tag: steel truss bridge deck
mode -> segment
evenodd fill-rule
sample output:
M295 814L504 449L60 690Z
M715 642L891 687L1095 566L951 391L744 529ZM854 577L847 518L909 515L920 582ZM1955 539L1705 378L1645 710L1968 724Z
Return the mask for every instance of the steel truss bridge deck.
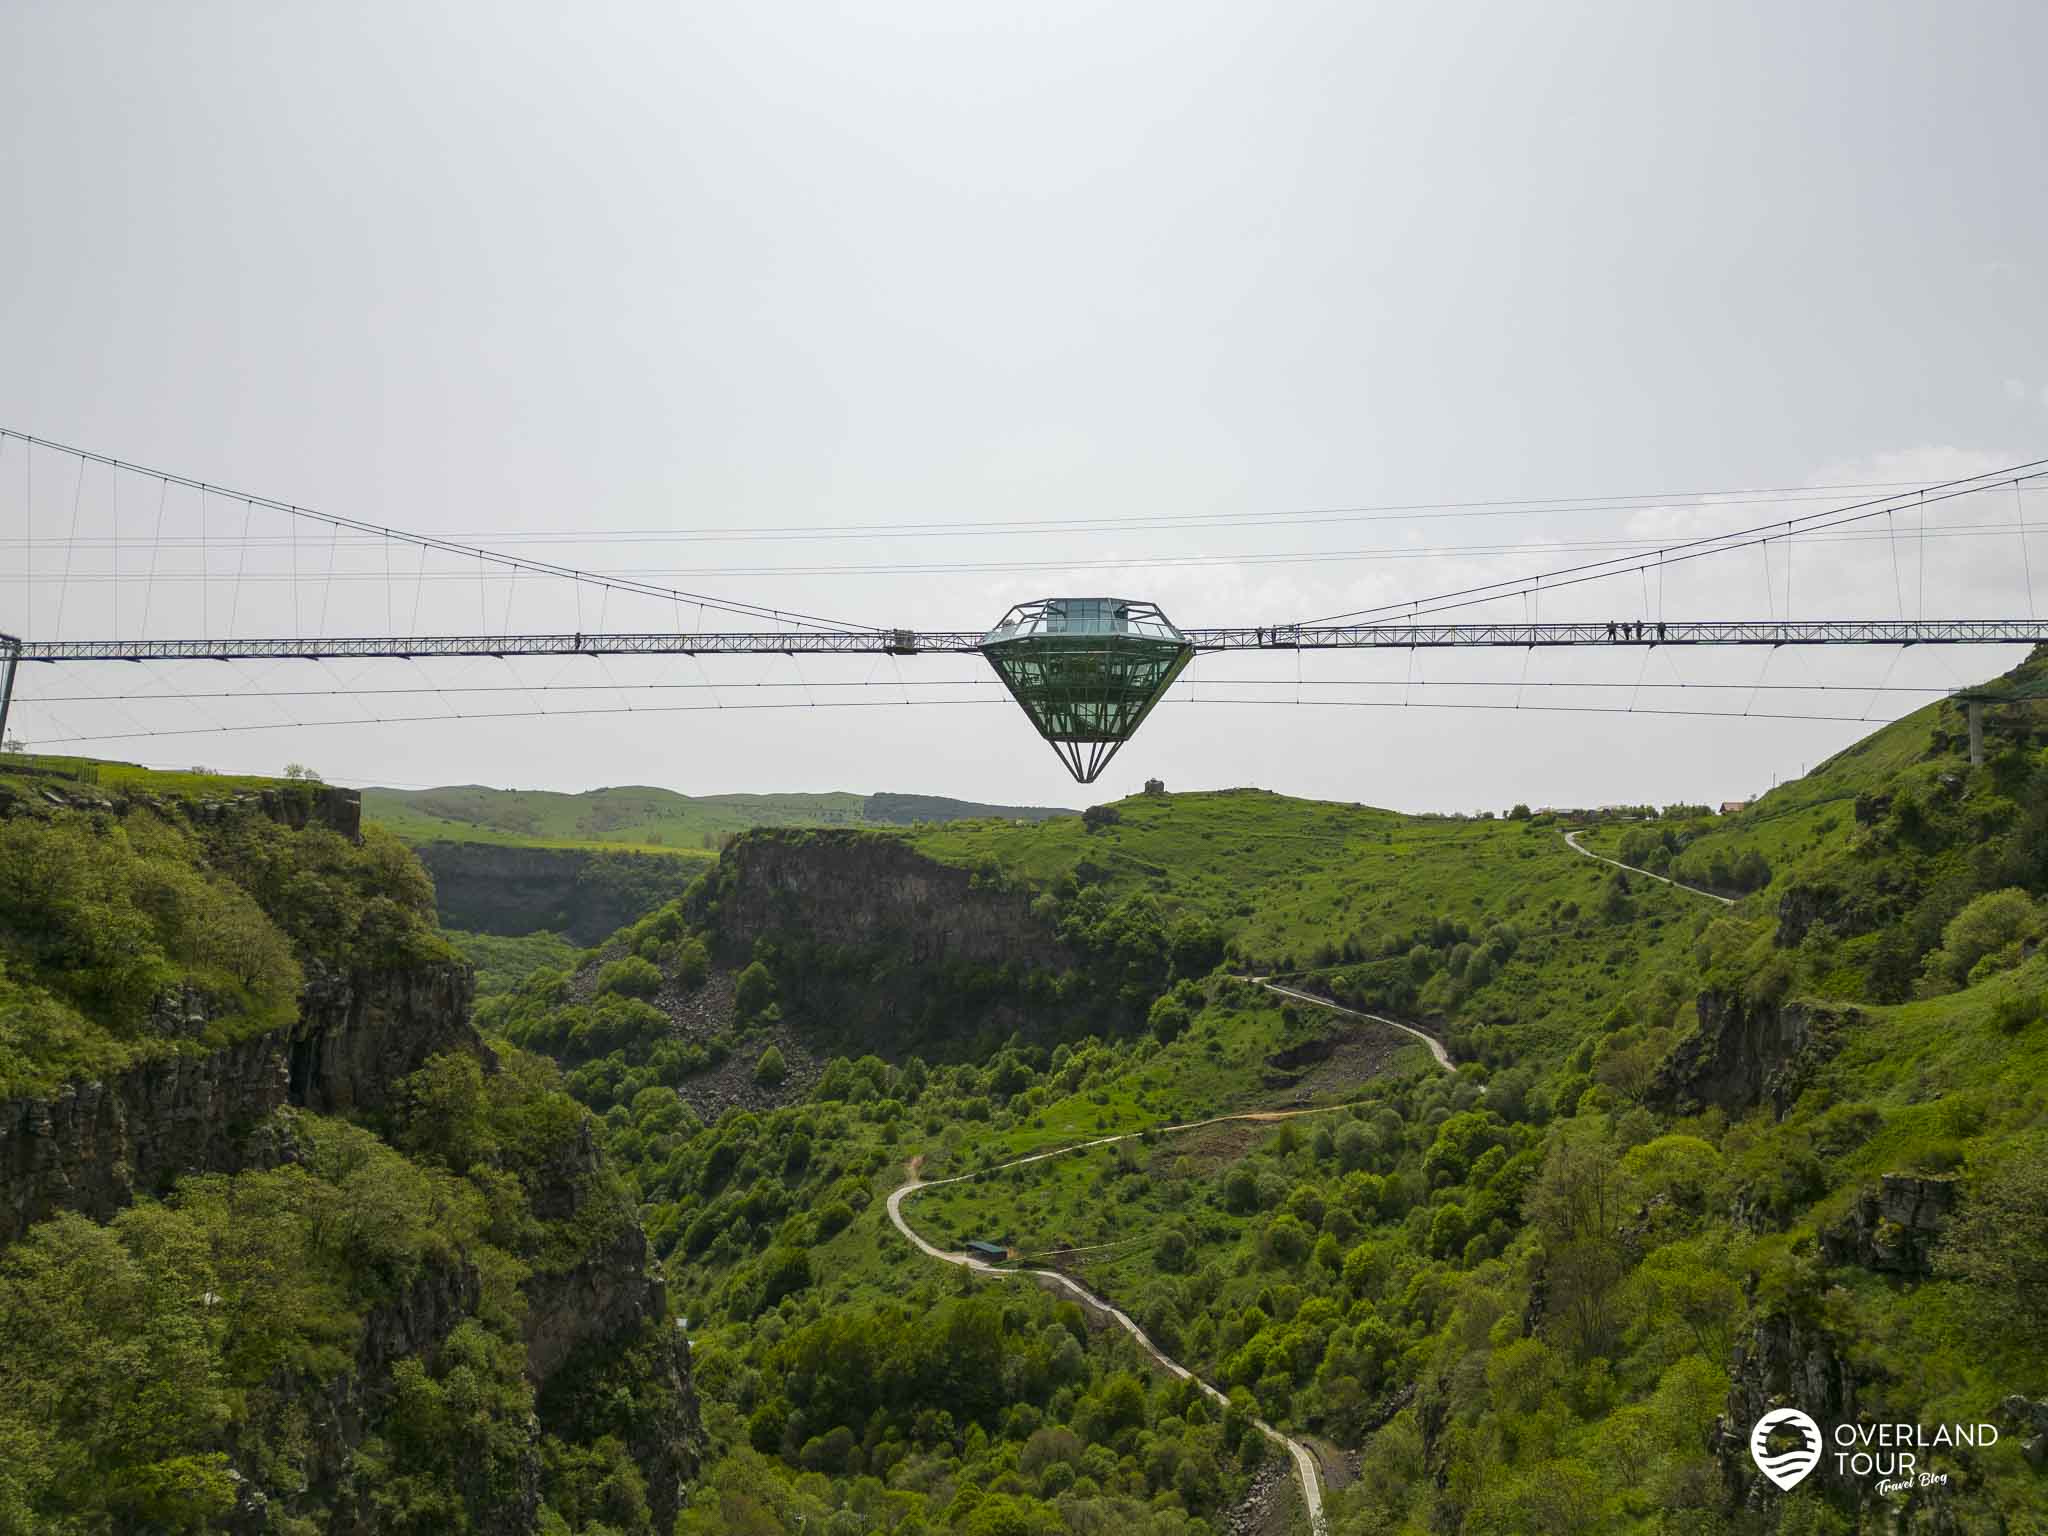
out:
M36 662L306 659L654 655L913 655L979 653L984 639L982 632L925 632L906 630L811 631L740 633L595 633L389 637L283 637L236 639L21 641L0 635L0 654ZM1274 650L1715 646L1997 644L2048 642L2048 620L1916 620L1694 621L1640 622L1504 623L1402 624L1191 629L1183 632L1194 652Z

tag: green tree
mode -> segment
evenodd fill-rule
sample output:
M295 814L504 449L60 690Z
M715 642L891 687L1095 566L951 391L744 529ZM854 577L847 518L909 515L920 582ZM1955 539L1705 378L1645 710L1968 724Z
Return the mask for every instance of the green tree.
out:
M761 1053L753 1072L754 1082L772 1088L778 1085L788 1076L786 1062L778 1047L771 1044Z
M1963 908L1944 928L1941 954L1929 959L1929 970L1939 967L1953 982L1963 983L1980 960L2039 930L2039 917L2033 901L2024 890L2009 888L1980 895Z
M1543 1243L1556 1328L1581 1360L1610 1351L1618 1324L1613 1294L1625 1271L1625 1257L1618 1239L1623 1202L1614 1149L1604 1122L1579 1118L1554 1132L1541 1170L1524 1200L1524 1214L1537 1228Z
M735 981L735 1010L742 1021L751 1022L763 1016L776 1001L776 988L773 975L761 961L755 960L739 973Z
M401 1102L405 1106L399 1143L406 1151L431 1158L459 1174L497 1151L486 1108L484 1082L480 1063L473 1054L457 1051L437 1056L401 1083Z
M709 957L705 943L700 937L692 936L680 942L677 951L676 965L677 979L684 988L693 989L703 983L709 971Z

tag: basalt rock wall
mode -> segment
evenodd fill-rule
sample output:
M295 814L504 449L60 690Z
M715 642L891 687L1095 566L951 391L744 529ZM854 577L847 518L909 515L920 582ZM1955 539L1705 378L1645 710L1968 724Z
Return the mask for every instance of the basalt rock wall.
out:
M584 1208L594 1201L617 1202L609 1237L596 1237L572 1267L534 1270L522 1283L527 1372L536 1389L539 1420L545 1431L592 1417L591 1391L609 1392L623 1376L637 1376L655 1388L643 1396L658 1409L625 1428L628 1451L644 1476L656 1531L669 1531L681 1506L684 1482L696 1472L702 1439L686 1341L669 1320L665 1282L651 1255L645 1233L621 1194L603 1179L602 1157L588 1119L575 1143L534 1182L530 1192L534 1214L546 1220L580 1219L593 1233L602 1230ZM630 1368L621 1364L628 1353L639 1357Z
M1083 983L1083 958L1060 940L1051 921L1033 911L1032 893L926 857L896 838L868 832L806 829L750 832L726 848L715 879L699 890L690 915L713 930L719 962L735 968L745 965L763 939L773 946L784 1017L832 1037L838 1050L912 1050L949 1056L1016 1033L1044 1040L1109 1023L1108 1005Z
M394 1083L436 1053L475 1044L467 1019L474 985L467 965L432 963L376 973L309 976L293 1024L212 1052L159 1058L103 1080L67 1084L51 1097L0 1102L0 1246L21 1235L30 1223L68 1209L102 1220L141 1193L158 1191L184 1172L237 1172L277 1164L292 1155L286 1134L270 1117L286 1103L329 1113L376 1109L386 1101Z
M1841 1033L1861 1020L1856 1010L1750 998L1737 991L1709 990L1697 999L1698 1026L1662 1063L1648 1095L1652 1107L1687 1114L1712 1105L1734 1115L1767 1102L1780 1119L1808 1082L1814 1069L1837 1049Z
M1075 967L1078 958L1058 939L1050 924L1033 915L1031 892L979 879L972 871L933 861L896 838L868 833L804 830L750 833L736 840L723 855L713 893L721 954L743 962L758 938L799 937L817 943L901 953L917 966L955 962L1064 971Z
M679 895L708 866L704 860L661 854L504 846L478 843L428 842L413 850L434 877L437 912L444 928L513 936L544 930L559 931L581 945L593 945Z

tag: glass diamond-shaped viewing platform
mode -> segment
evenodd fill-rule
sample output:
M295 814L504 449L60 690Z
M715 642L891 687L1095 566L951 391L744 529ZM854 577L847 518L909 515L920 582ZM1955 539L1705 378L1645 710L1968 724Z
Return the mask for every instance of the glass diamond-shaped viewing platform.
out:
M1092 783L1192 658L1193 646L1155 604L1119 598L1047 598L1015 606L980 642L979 649L1045 740L1052 744L1079 783Z

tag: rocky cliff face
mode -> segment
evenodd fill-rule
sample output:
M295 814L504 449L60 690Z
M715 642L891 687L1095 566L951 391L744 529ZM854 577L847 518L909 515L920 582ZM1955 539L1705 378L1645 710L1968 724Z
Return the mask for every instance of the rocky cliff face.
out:
M1919 1403L1896 1401L1896 1387L1881 1378L1860 1373L1845 1341L1813 1319L1779 1313L1762 1319L1732 1353L1730 1391L1710 1436L1708 1449L1720 1467L1728 1500L1757 1523L1741 1529L1775 1529L1782 1496L1751 1460L1749 1441L1753 1428L1770 1409L1789 1406L1803 1410L1819 1424L1826 1447L1804 1484L1849 1514L1857 1531L1884 1531L1900 1536L1959 1536L1965 1532L2007 1530L2006 1520L1984 1497L1977 1452L1966 1446L1940 1451L1936 1462L1959 1472L1946 1482L1880 1493L1878 1472L1839 1462L1835 1426L1918 1422ZM2009 1432L2036 1433L2022 1448L2036 1467L2048 1462L2048 1407L2014 1395L2001 1402L1994 1414Z
M1687 1114L1712 1105L1734 1115L1766 1102L1781 1119L1816 1067L1837 1049L1841 1030L1855 1026L1860 1016L1852 1009L1830 1009L1816 1005L1752 1000L1732 991L1709 990L1697 1000L1698 1028L1672 1051L1659 1070L1648 1097L1654 1107Z
M776 945L782 957L775 968L783 1014L855 1055L884 1036L896 1049L950 1055L1011 1035L1051 1037L1100 1023L1095 1002L1058 984L1082 963L1047 921L1033 914L1031 895L927 858L895 839L870 832L756 831L732 843L721 858L717 878L700 891L693 917L713 928L718 959L730 967L745 965L762 939Z
M444 928L515 936L545 929L560 932L582 945L593 945L680 894L707 866L704 861L670 855L435 842L414 849L435 880L437 913Z
M393 1083L436 1053L475 1042L467 1022L473 982L466 965L439 963L374 974L309 976L292 1025L210 1053L155 1060L103 1081L68 1084L51 1098L0 1102L0 1245L12 1240L34 1222L66 1209L103 1219L141 1193L158 1191L183 1172L228 1172L273 1165L291 1155L288 1140L270 1117L286 1103L329 1113L371 1109L383 1104Z
M392 1398L393 1368L407 1357L431 1361L456 1327L475 1313L482 1299L482 1280L474 1265L460 1263L426 1269L400 1295L370 1311L350 1371L322 1382L306 1381L287 1368L265 1383L278 1400L299 1404L306 1413L305 1458L297 1465L301 1485L288 1494L265 1493L254 1480L243 1480L237 1509L225 1526L232 1536L265 1536L290 1520L328 1515L326 1529L335 1536L365 1536L378 1528L378 1513L370 1499L370 1489L354 1476L354 1454ZM537 1444L523 1456L515 1489L469 1490L471 1507L488 1512L476 1528L482 1536L524 1536L535 1529L540 1505L540 1463Z
M935 862L893 838L857 832L802 831L749 833L731 845L720 862L716 920L722 951L742 962L758 938L792 937L849 948L890 950L917 966L936 966L950 961L1065 971L1077 962L1047 924L1032 915L1030 893L981 882L971 871Z
M42 783L27 797L17 786L0 783L0 815L22 808L17 802L64 809L124 812L140 805L167 814L176 806L201 824L215 824L252 813L297 830L320 825L355 841L361 837L361 794L356 790L308 782L209 797L173 798L135 789L101 792L94 783Z
M1892 1173L1883 1175L1879 1191L1863 1193L1844 1222L1821 1233L1822 1251L1831 1263L1852 1263L1879 1273L1917 1277L1931 1274L1934 1250L1956 1204L1958 1187L1955 1179Z
M286 1036L291 1102L316 1111L343 1113L376 1108L387 1102L392 1086L437 1053L477 1044L468 1020L474 993L474 974L465 963L447 962L367 973L309 975L302 998L300 1018Z
M252 812L298 831L310 826L323 826L355 841L361 838L361 792L313 782L251 791L217 799L199 799L189 804L194 821L213 822Z
M594 1244L571 1268L531 1273L520 1287L528 1305L524 1323L528 1378L535 1384L542 1428L591 1416L587 1385L593 1380L615 1383L625 1371L652 1377L655 1391L644 1395L663 1407L653 1419L617 1427L645 1479L656 1531L670 1529L680 1508L686 1480L696 1472L701 1435L686 1343L668 1319L666 1290L638 1220L622 1205L610 1237ZM602 1198L601 1157L589 1120L584 1122L577 1143L536 1182L531 1194L535 1215L551 1221L572 1218L592 1198ZM635 1366L622 1369L621 1357L638 1352Z
M543 1386L577 1350L597 1340L633 1331L644 1321L666 1317L664 1282L651 1270L645 1234L623 1206L613 1236L587 1253L573 1269L531 1274L521 1287L530 1305L525 1329L530 1377ZM602 1160L589 1120L585 1120L575 1145L537 1180L530 1196L535 1217L558 1222L577 1216L590 1199Z
M1761 1319L1747 1339L1735 1345L1731 1366L1731 1383L1724 1413L1715 1423L1709 1447L1720 1466L1731 1502L1761 1510L1777 1492L1758 1470L1750 1456L1749 1439L1753 1427L1771 1407L1798 1406L1823 1427L1857 1420L1860 1384L1850 1368L1839 1340L1818 1324L1795 1316L1780 1315ZM1860 1490L1857 1483L1836 1476L1833 1459L1826 1454L1810 1476L1832 1496L1853 1498Z

